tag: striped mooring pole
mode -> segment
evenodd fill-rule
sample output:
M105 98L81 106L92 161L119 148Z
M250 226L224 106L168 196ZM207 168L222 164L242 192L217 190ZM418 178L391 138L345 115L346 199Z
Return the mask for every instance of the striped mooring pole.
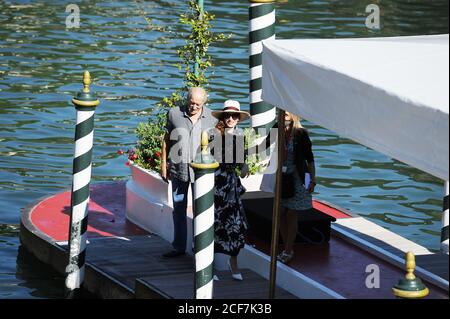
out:
M250 0L249 15L249 43L250 47L249 52L250 84L250 108L252 127L259 133L260 137L257 142L258 145L267 140L270 128L273 128L276 122L276 108L268 103L264 102L261 97L262 95L262 50L263 52L262 40L275 39L275 20L276 22L274 0Z
M447 254L449 254L449 181L447 181L446 180L444 189L443 210L442 220L441 239L441 252Z
M195 171L194 194L194 242L195 264L195 299L212 299L213 295L213 272L214 250L214 212L215 170L219 165L208 151L208 134L204 130L201 141L202 150L191 165Z
M69 229L69 259L66 271L67 277L65 282L66 286L67 298L73 298L76 292L80 287L84 280L88 217L89 187L91 176L91 168L93 140L94 126L94 118L95 108L100 102L90 90L89 86L91 82L90 73L85 71L83 77L84 88L71 100L76 109L76 117L75 142L73 166L73 178L71 198L70 231Z

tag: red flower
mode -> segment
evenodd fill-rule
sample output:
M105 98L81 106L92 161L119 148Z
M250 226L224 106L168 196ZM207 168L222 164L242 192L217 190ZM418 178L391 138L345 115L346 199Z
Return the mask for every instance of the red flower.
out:
M123 155L124 153L122 149L119 149L117 152L118 155Z
M128 160L125 164L126 166L130 166L130 162Z
M158 150L156 153L155 151L155 156L158 158L162 157L161 156L161 154Z
M137 154L133 154L131 157L132 160L136 160L138 158Z

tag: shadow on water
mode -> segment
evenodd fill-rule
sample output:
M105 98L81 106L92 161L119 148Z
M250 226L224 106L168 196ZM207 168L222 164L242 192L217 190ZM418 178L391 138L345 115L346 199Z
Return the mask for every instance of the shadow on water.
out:
M25 248L23 246L19 246L17 260L16 278L22 281L21 286L30 290L30 295L36 298L55 298L60 299L65 298L65 276L63 276L47 265L41 262ZM77 299L93 299L98 297L82 289L76 296Z
M0 225L0 252L1 257L0 266L0 299L63 299L65 295L64 287L65 277L57 272L50 266L40 261L23 246L20 243L18 225ZM85 291L83 291L77 296L82 299L87 298L91 299L96 297Z
M0 299L43 298L63 298L64 279L59 275L49 266L41 262L27 251L20 243L19 236L19 225L6 225L2 224L0 228Z
M16 279L20 281L19 287L20 286L28 290L30 295L35 298L55 298L59 299L64 298L64 284L65 278L62 276L49 266L41 262L26 249L22 246L19 245L16 266Z

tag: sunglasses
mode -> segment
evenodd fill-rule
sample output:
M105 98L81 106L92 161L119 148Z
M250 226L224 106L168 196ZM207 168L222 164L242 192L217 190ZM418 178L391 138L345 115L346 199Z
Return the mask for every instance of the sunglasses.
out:
M230 117L231 117L236 120L237 119L241 118L240 117L240 115L235 113L224 113L223 118L226 119Z

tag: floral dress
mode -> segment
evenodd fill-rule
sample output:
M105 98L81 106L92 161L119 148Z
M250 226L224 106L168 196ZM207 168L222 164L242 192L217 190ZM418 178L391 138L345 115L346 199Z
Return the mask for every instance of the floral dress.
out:
M240 179L236 172L236 168L241 164L233 163L222 163L215 173L215 221L214 225L215 231L215 252L226 254L232 256L237 256L240 250L244 247L246 240L245 236L248 225L246 218L243 204L240 197L244 194L246 190L241 183ZM235 143L233 143L233 151L235 151Z
M295 164L294 141L292 136L287 144L287 158L284 164L287 168L287 174L293 174L294 178L295 192L293 197L286 199L281 199L281 206L291 210L302 211L312 209L312 195L305 187L299 176L298 171Z

